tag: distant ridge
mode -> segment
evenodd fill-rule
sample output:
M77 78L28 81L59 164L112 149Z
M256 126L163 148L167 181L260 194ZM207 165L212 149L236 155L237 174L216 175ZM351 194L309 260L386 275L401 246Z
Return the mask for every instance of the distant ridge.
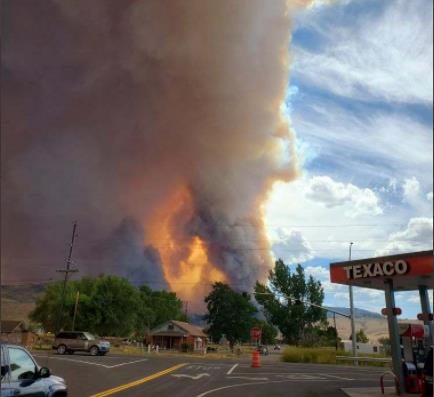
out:
M381 319L385 318L379 313L376 313L365 309L355 308L355 317L358 318L370 318ZM350 309L345 307L334 307L328 306L325 308L330 309L339 312L346 315L350 315ZM333 317L333 313L329 312L327 312L327 316L328 318Z

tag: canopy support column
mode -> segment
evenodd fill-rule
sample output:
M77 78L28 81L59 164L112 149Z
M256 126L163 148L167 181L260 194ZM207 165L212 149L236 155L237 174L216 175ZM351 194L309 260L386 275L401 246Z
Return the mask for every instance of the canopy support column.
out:
M421 303L422 313L424 316L424 325L428 327L429 331L429 335L427 335L427 339L431 341L427 344L429 345L434 342L432 341L433 335L433 326L432 321L429 320L429 316L432 312L429 297L428 287L424 286L419 286L418 289Z
M400 337L398 323L397 319L395 314L393 314L393 310L395 307L395 302L393 284L393 280L385 280L385 295L386 307L388 312L387 316L390 340L391 346L391 350L393 365L393 371L398 378L401 392L404 392L404 377L403 368L401 360L402 355L401 352Z

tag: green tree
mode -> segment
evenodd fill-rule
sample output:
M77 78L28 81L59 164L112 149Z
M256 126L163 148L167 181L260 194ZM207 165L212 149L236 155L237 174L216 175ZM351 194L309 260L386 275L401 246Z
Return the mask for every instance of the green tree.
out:
M36 305L32 312L30 313L29 318L34 322L41 324L45 331L53 332L59 324L66 324L70 328L72 323L69 320L68 312L69 312L70 297L72 296L74 291L70 283L65 293L65 299L67 303L64 305L62 313L60 313L61 303L61 297L63 289L63 283L59 282L59 283L48 284L43 295L37 299Z
M390 338L386 337L381 337L383 338L379 338L378 341L382 346L385 355L391 355L391 347Z
M168 292L163 290L157 291L152 290L148 286L144 285L139 288L139 299L137 311L137 319L136 323L137 333L142 336L149 332L153 328L167 321L174 320L187 321L187 317L183 311L183 305L181 301L174 292Z
M253 316L257 311L250 300L250 296L246 293L239 293L230 288L227 284L217 282L213 284L212 290L205 300L208 311L206 318L209 324L209 328L208 333L214 341L218 341L224 335L229 342L231 350L236 342L244 342L250 339L249 332L254 322Z
M312 334L312 329L326 326L326 316L324 311L320 308L311 305L306 302L321 306L324 298L324 292L320 282L315 280L310 276L306 279L303 268L299 265L296 268L294 273L291 273L290 268L280 259L275 262L274 270L270 270L268 281L268 286L257 282L255 288L257 302L264 308L264 312L269 322L277 326L280 330L288 343L297 345L303 342L305 335Z
M91 302L90 302L87 313L93 325L93 331L101 335L120 336L128 336L135 330L138 300L138 291L127 279L110 275L97 277L95 284Z
M362 343L368 343L369 341L369 339L365 333L363 329L361 329L357 332L356 333L356 341Z
M161 291L153 291L148 286L143 286L137 289L126 279L115 276L107 276L103 275L95 278L87 277L74 281L70 281L67 285L62 313L60 313L63 282L49 284L44 293L38 300L35 308L30 316L31 320L42 325L45 330L54 332L58 326L66 331L71 329L77 291L79 293L79 300L75 326L75 330L85 330L103 335L118 336L129 336L134 332L142 337L153 327L171 319L186 320L186 317L182 310L182 303L173 292Z
M30 315L31 320L41 324L46 331L54 332L58 326L62 329L71 329L77 290L80 292L77 316L75 325L75 329L86 330L104 335L121 336L126 336L131 333L135 326L138 295L138 291L126 279L115 276L103 276L95 278L85 277L80 280L69 282L65 292L63 310L60 314L63 289L63 282L48 284L44 294L38 300L35 308Z

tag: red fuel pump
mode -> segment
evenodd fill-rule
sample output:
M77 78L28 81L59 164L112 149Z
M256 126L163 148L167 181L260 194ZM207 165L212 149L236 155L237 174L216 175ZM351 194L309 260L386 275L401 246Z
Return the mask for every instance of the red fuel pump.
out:
M422 381L423 365L427 351L424 346L424 338L425 334L423 325L420 324L404 323L399 324L400 330L401 343L403 360L405 389L407 393L422 393Z

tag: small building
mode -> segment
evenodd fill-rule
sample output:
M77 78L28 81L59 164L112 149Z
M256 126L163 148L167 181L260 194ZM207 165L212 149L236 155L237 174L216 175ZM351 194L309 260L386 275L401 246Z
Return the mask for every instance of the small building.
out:
M382 346L379 344L366 343L356 342L356 347L358 354L361 353L383 353ZM352 352L352 341L350 340L342 340L341 343L343 345L344 351L348 352Z
M151 338L151 345L158 345L160 349L178 350L181 349L183 344L188 344L190 348L196 351L201 350L205 347L208 339L202 328L200 327L186 322L171 320L153 329L150 334Z
M1 328L0 336L0 340L11 343L20 345L27 346L31 345L34 341L35 337L32 332L29 331L23 321L13 320L2 320L0 324Z

